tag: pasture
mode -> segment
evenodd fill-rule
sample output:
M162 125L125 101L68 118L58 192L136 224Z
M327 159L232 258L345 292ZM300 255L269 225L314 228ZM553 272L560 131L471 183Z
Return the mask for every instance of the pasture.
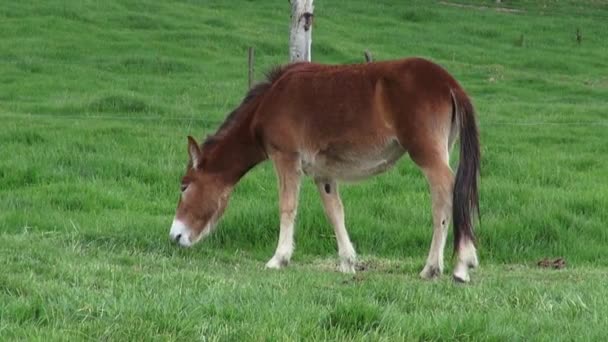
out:
M277 183L270 162L253 169L238 185L219 227L210 238L191 249L177 248L168 237L187 160L186 135L202 138L215 130L247 90L247 46L256 47L256 79L274 65L286 62L290 8L287 1L88 1L8 2L0 7L0 311L0 340L289 340L312 339L353 340L605 340L608 323L608 29L608 7L602 1L503 1L502 8L493 1L441 2L385 0L315 1L312 61L327 63L360 63L367 48L379 61L413 55L430 58L447 68L468 91L476 107L482 145L481 224L477 230L480 268L472 272L472 283L463 286L452 283L451 230L448 241L445 276L431 283L419 279L432 236L430 199L425 178L406 157L392 171L366 181L341 187L348 230L361 260L356 276L338 273L335 240L312 180L303 182L296 228L296 248L290 267L276 272L263 269L275 250L278 233ZM565 269L539 268L537 263L541 258L565 258Z

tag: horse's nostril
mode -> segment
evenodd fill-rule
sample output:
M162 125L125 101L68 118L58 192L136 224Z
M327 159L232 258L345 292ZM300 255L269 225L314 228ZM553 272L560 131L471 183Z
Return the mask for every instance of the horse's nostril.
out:
M182 236L182 234L177 234L175 238L175 241L178 242L179 242Z

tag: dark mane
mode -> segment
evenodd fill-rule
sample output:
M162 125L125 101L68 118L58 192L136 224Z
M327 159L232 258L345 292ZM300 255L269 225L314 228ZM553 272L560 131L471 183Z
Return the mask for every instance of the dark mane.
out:
M295 67L306 63L295 63L281 66L276 66L269 70L265 75L265 81L259 83L252 87L241 102L240 105L229 114L227 116L216 132L216 133L206 138L202 145L203 148L211 146L224 136L229 129L241 118L241 115L256 109L254 108L249 108L251 104L258 106L255 100L268 91L274 83L280 79L287 71L294 69Z

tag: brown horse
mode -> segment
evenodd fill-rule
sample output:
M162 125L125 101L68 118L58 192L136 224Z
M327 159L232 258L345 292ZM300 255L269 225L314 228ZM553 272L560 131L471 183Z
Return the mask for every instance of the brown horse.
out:
M264 82L251 89L238 108L231 113L215 134L199 146L194 139L188 137L189 164L181 185L182 192L170 233L170 238L183 246L190 246L211 232L224 210L233 187L250 169L268 158L273 162L278 177L280 196L280 231L277 251L267 264L267 268L281 268L289 263L294 248L293 239L300 181L303 173L314 179L323 202L325 211L335 231L342 272L354 272L356 256L344 223L344 213L337 182L363 179L388 170L406 152L421 169L429 184L432 198L433 236L426 264L420 275L426 279L438 277L443 271L443 253L451 214L453 218L455 251L458 256L453 279L464 282L469 281L468 269L478 266L472 223L473 215L478 208L477 184L480 164L480 152L478 132L472 104L465 92L451 75L435 63L418 58L354 65L334 66L305 63L292 64L272 71ZM449 165L449 153L457 135L460 135L460 162L455 178Z

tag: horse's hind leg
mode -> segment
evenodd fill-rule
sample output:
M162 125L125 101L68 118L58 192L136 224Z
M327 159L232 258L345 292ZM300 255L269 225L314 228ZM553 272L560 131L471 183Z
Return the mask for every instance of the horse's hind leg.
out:
M452 208L452 194L454 181L454 177L448 163L447 151L436 156L443 155L430 163L426 163L421 167L428 181L430 188L432 203L433 229L433 235L430 249L425 266L420 274L423 279L432 279L441 275L444 267L444 251Z
M316 179L315 182L322 200L326 214L334 229L338 247L338 252L340 259L340 263L339 270L344 273L355 273L356 254L351 242L345 226L344 211L338 190L337 182L328 180Z

